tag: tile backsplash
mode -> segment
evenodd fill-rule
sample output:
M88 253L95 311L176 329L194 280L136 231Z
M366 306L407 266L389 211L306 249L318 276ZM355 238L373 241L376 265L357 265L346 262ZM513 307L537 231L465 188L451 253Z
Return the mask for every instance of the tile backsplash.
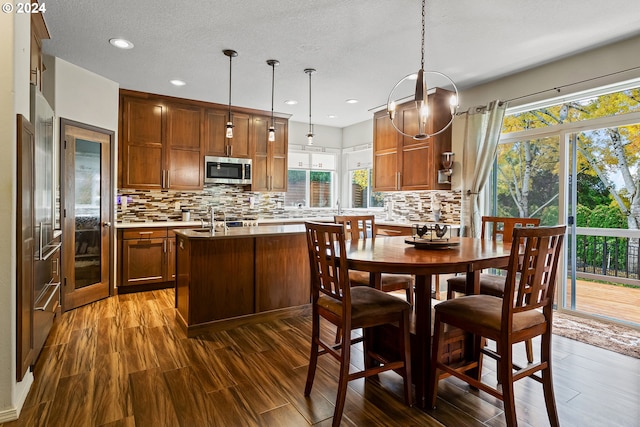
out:
M216 209L224 210L228 217L251 219L259 219L312 217L327 217L337 214L336 209L318 208L284 208L285 193L267 193L244 191L244 187L231 185L211 185L205 187L203 191L147 190L118 189L117 198L117 222L179 221L182 217L182 209L189 209L191 220L208 220L208 207L212 206ZM380 220L385 219L401 222L431 222L435 220L433 209L440 207L440 222L449 223L460 223L461 197L460 192L442 191L421 191L419 192L394 192L384 193L385 205L384 210L376 209L371 210ZM343 214L362 214L362 210L343 209Z

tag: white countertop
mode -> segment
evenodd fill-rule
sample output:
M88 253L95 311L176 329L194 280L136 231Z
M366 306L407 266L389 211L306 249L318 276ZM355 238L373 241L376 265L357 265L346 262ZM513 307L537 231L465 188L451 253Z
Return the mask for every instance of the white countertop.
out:
M159 227L201 227L202 223L199 221L167 221L145 222L120 222L116 223L116 228L136 228ZM275 223L301 223L308 220L310 221L333 222L333 216L329 217L311 217L289 218L272 218L258 219L258 224L262 224L267 225ZM414 224L418 223L422 225L436 223L410 222L404 222L381 220L376 220L376 225L384 225L406 227L410 227ZM460 228L460 224L447 224L451 229L456 229Z
M159 227L201 227L202 223L198 220L199 221L167 221L145 222L120 222L116 223L116 228L136 228Z

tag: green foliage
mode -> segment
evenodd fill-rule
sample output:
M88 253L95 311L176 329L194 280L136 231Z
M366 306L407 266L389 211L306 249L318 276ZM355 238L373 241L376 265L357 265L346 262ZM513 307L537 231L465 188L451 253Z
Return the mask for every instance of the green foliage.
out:
M310 174L310 181L312 182L329 183L331 182L331 172L311 171Z
M295 170L289 169L288 172L288 182L294 184L307 181L306 180L306 171L304 170Z
M586 173L583 171L577 174L577 188L578 202L579 204L593 207L600 205L607 205L611 203L612 198L605 184L600 180L598 176L592 173Z

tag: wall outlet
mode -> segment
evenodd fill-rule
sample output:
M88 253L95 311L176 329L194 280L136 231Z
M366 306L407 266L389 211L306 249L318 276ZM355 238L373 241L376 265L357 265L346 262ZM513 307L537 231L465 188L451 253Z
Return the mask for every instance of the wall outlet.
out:
M181 205L179 201L176 201L174 204L174 210L178 211L181 210Z
M279 201L277 203L277 209L282 209L282 203L283 202Z
M249 206L252 210L255 206L255 197L249 197Z
M422 211L423 209L423 205L422 201L419 201L418 204L418 211Z

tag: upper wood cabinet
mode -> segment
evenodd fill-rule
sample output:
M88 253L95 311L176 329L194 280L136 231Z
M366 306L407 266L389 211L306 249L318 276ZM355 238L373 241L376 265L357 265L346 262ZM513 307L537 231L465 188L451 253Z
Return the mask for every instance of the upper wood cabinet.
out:
M271 118L267 116L254 116L253 121L253 144L254 148L251 191L268 191L287 192L288 156L288 119L275 118L276 141L268 142L268 130L271 122Z
M119 187L124 188L151 189L174 189L185 190L202 189L203 177L202 142L203 108L175 103L169 103L161 99L121 96L121 114L119 154Z
M251 120L252 118L250 114L238 113L233 113L233 138L230 139L226 138L226 125L228 118L228 111L213 109L208 109L205 111L204 126L204 155L211 156L246 158L250 158L251 154L250 142L251 140Z
M403 190L408 191L442 189L450 189L450 184L439 184L437 180L442 152L451 151L451 127L440 134L427 139L419 141L401 134L395 130L388 117L387 110L374 113L374 191L390 191ZM427 132L430 133L443 127L450 120L449 107L449 100L452 93L442 89L436 88L435 92L429 96L429 108L430 114L427 125ZM398 106L396 114L396 125L407 134L417 134L416 108L413 100Z
M42 39L50 39L50 35L47 28L44 18L43 13L33 13L30 15L31 23L30 61L30 83L36 86L41 92L42 88L42 72L44 71L44 67L42 59Z
M127 90L120 90L119 169L118 188L194 190L202 189L204 178L204 156L247 158L253 159L253 191L286 191L287 183L288 116L281 114L276 119L276 141L267 145L267 139L270 116L267 112L236 107L232 107L233 128L233 138L225 138L228 111L223 105L169 97Z

